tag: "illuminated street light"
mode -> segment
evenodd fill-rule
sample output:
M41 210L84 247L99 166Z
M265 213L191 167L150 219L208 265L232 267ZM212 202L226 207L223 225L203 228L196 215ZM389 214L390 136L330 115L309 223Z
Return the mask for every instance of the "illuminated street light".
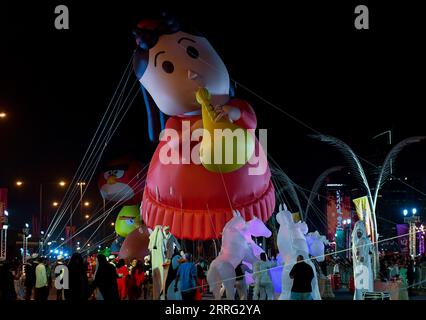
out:
M39 232L42 234L40 235L44 235L44 231Z
M61 242L62 241L66 240L64 238L60 238Z
M112 221L111 226L114 226L116 224L113 222Z
M65 187L66 186L66 182L64 181L60 181L59 184L60 187Z
M58 202L54 201L52 204L53 207L56 207L60 204Z
M91 206L90 205L90 202L86 201L85 203L84 201L84 206L87 207Z
M17 180L15 184L17 184L15 185L19 187L23 185L23 182L19 180L18 181Z
M90 216L87 214L85 216L86 219L89 219Z
M7 114L4 112L0 112L0 118L6 118Z
M408 210L406 209L403 210L403 215L406 216L408 215Z
M84 182L78 182L77 185L80 186L84 186L87 184Z
M6 217L9 216L9 212L6 210L5 209L4 214Z
M414 216L417 212L417 209L415 208L412 209L412 213Z
M25 227L28 228L29 228L29 224L27 223L25 223Z

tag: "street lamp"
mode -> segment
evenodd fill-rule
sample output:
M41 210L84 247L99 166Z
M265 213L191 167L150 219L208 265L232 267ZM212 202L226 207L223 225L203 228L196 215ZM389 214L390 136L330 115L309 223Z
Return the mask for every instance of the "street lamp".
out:
M65 187L66 186L66 182L64 181L60 181L59 184L60 187Z
M85 216L86 219L89 219L90 216L87 214Z
M410 254L413 258L416 254L416 223L420 222L420 217L416 216L417 210L416 208L411 209L412 215L411 217L407 217L408 213L408 210L406 209L403 210L404 217L404 222L409 224L409 248Z
M52 203L53 208L54 207L58 207L59 203L55 201Z
M7 117L7 114L4 112L0 112L0 118L2 119Z
M19 181L16 181L15 185L16 183L16 186L20 187L24 184L23 183L21 180L17 180Z
M86 201L85 203L84 201L84 206L87 207L91 206L90 205L90 202Z

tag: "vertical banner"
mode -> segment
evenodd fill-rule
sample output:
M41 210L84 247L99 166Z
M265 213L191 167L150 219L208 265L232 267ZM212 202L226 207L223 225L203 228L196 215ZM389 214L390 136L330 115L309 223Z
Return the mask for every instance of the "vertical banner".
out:
M372 225L371 214L372 214L367 195L362 197L354 199L353 200L359 220L364 221L365 221L366 230L368 235L371 236Z
M344 194L344 192L340 190L329 190L327 193L327 239L332 240L339 237L338 236L340 233L336 232L344 230L343 225L343 220L351 218L351 210L350 197Z
M5 212L7 209L7 195L8 189L4 188L0 188L0 228L2 229L4 224L7 224L7 215L6 217Z
M397 229L398 243L400 252L404 255L408 255L409 253L409 226L406 224L397 224Z
M74 226L72 226L72 230L70 226L66 226L65 232L66 234L66 240L68 241L70 237L74 234L75 234L76 227Z

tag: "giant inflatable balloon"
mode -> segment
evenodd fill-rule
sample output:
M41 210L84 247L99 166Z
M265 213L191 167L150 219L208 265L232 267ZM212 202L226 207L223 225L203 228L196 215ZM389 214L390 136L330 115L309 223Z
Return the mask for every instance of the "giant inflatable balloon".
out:
M305 235L307 234L308 228L305 222L294 222L292 214L287 209L285 205L284 206L280 205L280 209L276 216L277 221L280 225L277 237L277 245L284 264L282 272L282 278L280 300L289 300L290 298L293 281L288 274L296 263L298 255L302 255L306 263L310 265L314 272L314 277L311 282L312 290L312 298L315 300L321 300L319 289L318 280L315 267L311 260L310 261L308 244Z
M135 205L139 203L144 187L144 172L142 163L129 156L124 156L108 162L101 172L98 179L98 185L102 196L106 201L119 202L128 205Z
M119 254L119 258L130 260L135 258L138 259L143 260L144 257L149 254L148 246L149 244L149 232L146 226L142 225L129 234L125 239L121 247Z
M117 217L115 224L115 230L118 235L122 237L126 237L141 225L140 216L140 211L138 206L133 205L131 206L124 206L120 211Z
M111 246L112 252L117 253L122 249L126 256L133 252L142 250L145 248L134 249L135 243L130 240L126 242L123 238L136 231L141 224L139 203L143 192L145 181L145 172L142 163L129 156L123 156L107 163L99 175L98 182L99 189L102 196L105 201L112 202L115 206L119 205L121 208L117 216L115 223L115 230L119 237L115 240Z
M216 300L221 299L220 286L222 282L225 288L227 299L234 300L235 270L235 268L242 262L250 266L255 262L259 260L260 253L265 251L254 242L252 237L270 237L272 233L261 220L254 218L248 222L243 219L238 211L234 211L235 216L228 221L223 230L222 245L220 253L211 263L207 276L207 280Z
M257 123L256 115L250 104L243 100L232 97L230 79L227 68L208 40L193 29L181 26L175 19L164 16L158 19L151 19L140 21L134 32L137 47L134 53L134 71L141 85L148 114L148 126L151 140L161 138L149 166L143 198L142 211L142 219L151 228L160 225L170 225L172 234L181 239L200 240L219 238L224 225L233 217L232 210L238 210L246 222L256 217L264 222L270 218L275 206L275 194L265 153L256 138L247 132L251 129L256 129ZM212 150L212 146L208 143L206 131L210 132L217 127L226 128L233 132L240 127L243 131L242 145L231 145L230 152L234 156L242 155L242 163L232 162L210 166L205 160L204 153ZM160 136L154 129L165 127ZM196 92L201 88L199 95L197 102ZM164 114L169 117L166 124ZM203 113L202 106L208 111ZM203 153L200 159L200 148Z

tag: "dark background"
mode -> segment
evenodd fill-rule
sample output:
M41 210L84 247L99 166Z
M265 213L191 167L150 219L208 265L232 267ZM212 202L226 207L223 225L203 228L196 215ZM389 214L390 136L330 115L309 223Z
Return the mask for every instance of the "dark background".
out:
M222 57L232 77L257 94L322 133L333 135L345 141L362 157L379 165L386 150L386 136L372 141L374 135L392 129L394 142L413 135L425 135L423 111L425 104L425 48L424 44L425 24L424 14L414 1L396 3L364 1L299 1L295 3L255 2L183 2L153 6L154 1L74 1L42 2L2 1L0 5L0 111L8 112L8 119L0 121L0 185L10 188L11 223L17 227L38 212L38 184L54 182L63 179L70 181L93 135L135 46L131 31L138 20L164 8L184 21L191 21L209 40ZM317 176L329 166L346 163L337 151L308 137L312 132L242 88L237 86L236 96L248 99L258 113L258 128L268 128L268 152L294 181L309 189ZM148 140L144 102L139 95L106 151L103 162L117 155L131 153L147 164L155 147ZM408 148L399 157L395 167L395 175L408 178L407 182L426 192L424 165L426 158L425 142ZM355 30L354 25L354 7L359 4L367 4L370 11L370 30ZM66 3L70 12L70 30L55 30L54 25L54 7ZM63 194L52 187L45 191L45 203L60 199ZM400 219L401 207L378 213L392 220ZM94 184L89 189L89 197L94 203L102 201ZM423 194L406 188L412 205ZM29 183L20 191L12 185L19 178ZM398 182L393 187L405 188ZM363 162L366 171L372 168Z

